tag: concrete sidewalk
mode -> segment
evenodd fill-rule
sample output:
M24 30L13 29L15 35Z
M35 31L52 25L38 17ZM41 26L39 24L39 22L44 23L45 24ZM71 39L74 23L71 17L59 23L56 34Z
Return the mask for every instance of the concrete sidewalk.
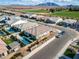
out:
M59 59L59 57L61 57L64 53L70 44L79 38L79 36L69 41L68 42L64 47L65 48L62 48L60 52L55 56L56 57L52 59Z

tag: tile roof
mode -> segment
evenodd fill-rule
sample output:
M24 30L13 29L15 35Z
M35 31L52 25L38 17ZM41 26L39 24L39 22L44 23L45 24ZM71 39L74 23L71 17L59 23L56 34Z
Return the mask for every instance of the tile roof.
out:
M4 43L5 42L0 39L0 54L1 54L7 51L9 49L6 48L6 44Z

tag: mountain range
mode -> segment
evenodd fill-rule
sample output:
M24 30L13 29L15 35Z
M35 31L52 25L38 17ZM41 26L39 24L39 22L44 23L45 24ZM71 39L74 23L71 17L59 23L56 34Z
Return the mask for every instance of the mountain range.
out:
M46 3L42 3L35 6L60 6L57 4L52 2L48 2Z

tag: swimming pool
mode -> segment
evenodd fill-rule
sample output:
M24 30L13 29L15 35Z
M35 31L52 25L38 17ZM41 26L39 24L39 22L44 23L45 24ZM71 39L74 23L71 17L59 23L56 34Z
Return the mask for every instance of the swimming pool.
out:
M27 38L32 40L36 40L36 36L33 35L26 32L24 32L24 34Z
M24 32L24 35L28 37L29 37L29 33L28 32Z
M11 33L15 32L12 28L10 28L8 29L6 30Z
M25 45L27 45L31 43L31 42L27 40L23 37L19 37L21 38L19 40Z
M2 31L0 31L0 36L3 35L7 35Z
M16 28L10 27L11 28L7 28L7 32L12 33L17 32L21 31L20 30Z
M32 42L32 40L30 38L23 36L22 37L30 42Z

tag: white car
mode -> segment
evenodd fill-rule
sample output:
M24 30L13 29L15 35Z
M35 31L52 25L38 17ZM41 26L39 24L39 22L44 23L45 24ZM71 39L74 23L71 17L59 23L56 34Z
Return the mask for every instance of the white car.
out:
M59 38L66 32L64 31L61 32L56 35L56 38Z

